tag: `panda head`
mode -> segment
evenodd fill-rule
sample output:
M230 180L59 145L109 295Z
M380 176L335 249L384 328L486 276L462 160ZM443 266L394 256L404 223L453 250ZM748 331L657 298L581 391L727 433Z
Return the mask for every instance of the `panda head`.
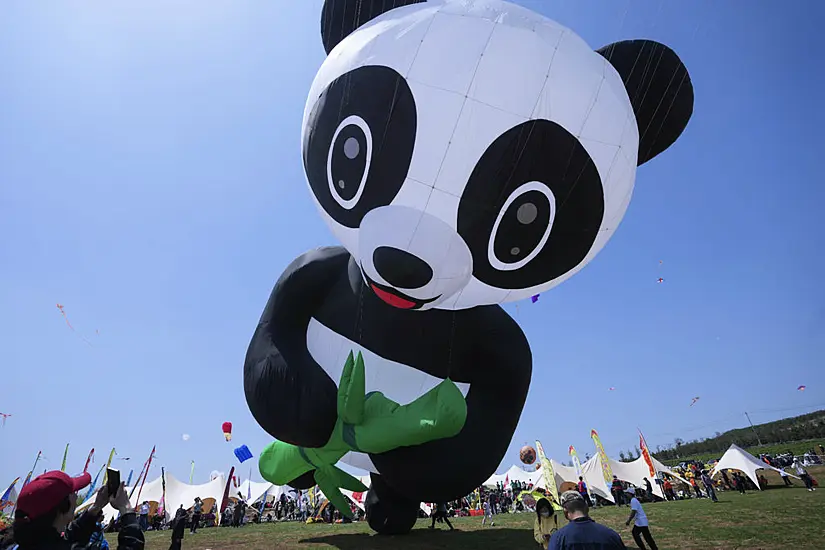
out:
M636 167L662 152L680 136L693 111L693 90L688 73L676 54L664 45L644 40L619 42L594 51L572 31L529 10L499 0L326 0L322 13L322 37L328 55L311 88L304 115L302 156L309 185L323 218L360 266L365 281L382 300L401 309L461 309L522 299L554 287L584 267L606 243L627 210L634 184Z

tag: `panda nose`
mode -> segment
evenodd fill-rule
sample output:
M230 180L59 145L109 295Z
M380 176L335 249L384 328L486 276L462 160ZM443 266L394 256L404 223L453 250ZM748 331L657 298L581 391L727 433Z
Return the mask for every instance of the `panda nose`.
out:
M405 289L414 289L422 287L429 283L433 276L433 270L427 263L414 255L402 250L392 247L380 246L373 252L373 263L380 276L392 286Z

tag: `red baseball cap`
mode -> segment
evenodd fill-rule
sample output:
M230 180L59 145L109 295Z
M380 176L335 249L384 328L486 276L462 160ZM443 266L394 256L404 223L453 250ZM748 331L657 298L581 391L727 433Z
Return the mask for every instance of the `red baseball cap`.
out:
M60 471L51 471L39 476L33 480L22 489L17 500L17 510L24 513L31 519L35 519L45 514L60 504L67 497L92 483L90 473L84 473L76 477L72 477Z

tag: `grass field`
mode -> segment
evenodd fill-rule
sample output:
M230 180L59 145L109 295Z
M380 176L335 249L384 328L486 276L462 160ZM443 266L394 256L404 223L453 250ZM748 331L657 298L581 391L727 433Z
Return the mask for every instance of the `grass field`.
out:
M720 492L720 502L715 504L706 499L644 505L655 540L661 549L778 549L782 548L807 549L822 548L825 537L825 489L810 493L798 484L795 488L775 488L743 495L733 492ZM332 549L348 550L463 549L480 550L503 549L509 550L539 548L532 540L533 514L496 515L496 527L480 529L481 518L456 518L453 522L458 531L449 533L440 523L436 531L428 530L429 520L420 520L411 535L400 537L383 537L373 535L365 523L341 525L287 523L245 526L239 529L225 528L200 530L196 535L187 534L182 547L187 550L260 549ZM630 509L610 507L593 510L591 515L597 521L613 528L621 534L629 548L635 548L629 529L624 524ZM147 532L147 550L168 549L171 531L157 533ZM816 478L825 479L825 467L811 471Z

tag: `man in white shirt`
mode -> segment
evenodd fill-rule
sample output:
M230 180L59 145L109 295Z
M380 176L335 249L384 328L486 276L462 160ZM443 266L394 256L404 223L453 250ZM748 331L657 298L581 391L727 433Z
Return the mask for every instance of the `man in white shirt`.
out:
M632 535L637 546L640 550L645 550L646 548L642 540L642 535L651 550L659 550L650 532L648 520L640 502L636 497L634 488L630 487L627 491L631 496L630 506L631 510L630 516L626 522L626 526L630 525L631 521L636 521L632 530Z

